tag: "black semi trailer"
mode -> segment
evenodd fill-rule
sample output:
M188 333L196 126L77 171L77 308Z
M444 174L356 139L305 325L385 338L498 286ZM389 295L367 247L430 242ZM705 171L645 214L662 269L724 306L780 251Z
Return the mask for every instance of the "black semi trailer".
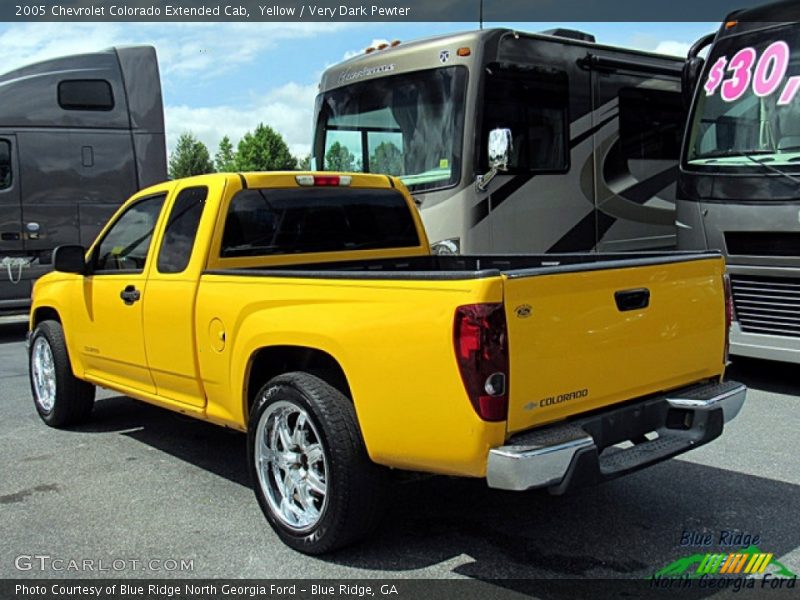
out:
M146 46L108 49L100 52L62 57L19 68L0 76L0 314L24 314L29 308L32 282L50 269L51 251L60 244L89 244L112 213L132 192L166 178L166 153L162 95L155 48Z

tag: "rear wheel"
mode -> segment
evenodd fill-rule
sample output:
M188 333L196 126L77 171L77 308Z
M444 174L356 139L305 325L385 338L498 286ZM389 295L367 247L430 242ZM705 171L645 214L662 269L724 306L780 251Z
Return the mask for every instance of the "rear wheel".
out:
M29 374L34 403L38 413L44 422L53 427L59 428L80 423L87 419L93 407L95 392L95 386L76 378L73 374L67 351L62 325L57 321L48 320L40 323L35 329L31 338L29 358Z
M259 391L250 414L248 441L250 471L258 501L268 521L285 544L306 554L322 554L352 543L369 533L377 523L383 492L383 470L368 459L352 403L340 392L320 379L307 373L296 372L275 377Z

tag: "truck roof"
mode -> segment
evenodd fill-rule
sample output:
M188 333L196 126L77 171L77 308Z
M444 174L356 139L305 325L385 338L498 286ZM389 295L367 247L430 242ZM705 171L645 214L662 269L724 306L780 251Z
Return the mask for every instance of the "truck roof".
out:
M178 182L183 187L188 187L192 185L208 185L212 182L219 180L224 180L232 177L240 180L245 188L269 188L304 187L298 182L298 177L304 176L328 178L333 177L349 177L349 183L340 185L341 188L374 188L378 189L395 188L406 192L403 182L397 178L382 174L306 171L251 171L249 172L224 172L203 174L162 182L141 190L134 195L131 200L169 190ZM313 188L313 183L307 185Z

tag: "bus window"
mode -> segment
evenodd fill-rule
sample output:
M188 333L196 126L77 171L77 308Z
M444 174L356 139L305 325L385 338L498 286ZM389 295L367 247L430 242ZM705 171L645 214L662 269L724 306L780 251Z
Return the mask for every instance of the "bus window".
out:
M569 160L567 133L568 129L568 82L566 73L555 69L512 67L490 65L485 88L485 109L479 154L480 171L485 172L488 168L484 147L490 130L497 128L508 128L512 130L513 146L509 172L564 172L568 170Z
M0 140L0 190L6 189L11 187L12 180L11 157L11 144L6 140Z
M641 88L621 88L619 94L620 146L625 159L678 160L686 113L679 92Z

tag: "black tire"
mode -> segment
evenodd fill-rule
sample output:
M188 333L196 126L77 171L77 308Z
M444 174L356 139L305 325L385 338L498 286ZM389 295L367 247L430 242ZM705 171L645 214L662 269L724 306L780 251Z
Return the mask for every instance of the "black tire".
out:
M248 429L248 464L256 497L269 523L284 543L296 550L311 555L327 553L357 541L370 533L379 522L385 489L384 469L370 461L365 448L352 402L340 392L319 378L304 372L292 372L274 378L260 389L251 408ZM294 417L294 432L298 431L299 411L304 412L307 420L301 438L305 443L301 446L294 446L293 455L299 457L293 467L277 467L286 481L290 469L299 474L292 491L290 505L302 505L301 497L310 498L318 517L315 522L304 525L289 524L274 506L279 486L274 483L275 466L260 473L257 463L258 444L276 429L277 415L288 415L286 423ZM311 471L320 472L319 464L324 466L324 499L306 484L304 495L301 487ZM313 453L319 454L320 445L324 454L324 464L320 462L302 464Z
M68 354L62 326L58 321L48 320L38 324L30 338L29 363L29 376L35 407L42 420L51 427L62 428L81 423L87 419L93 407L95 394L95 386L79 379L74 376ZM36 374L43 372L40 359L45 358L48 348L52 362L52 369L55 391L49 398L37 392ZM43 352L38 357L39 363L37 363L37 352Z

